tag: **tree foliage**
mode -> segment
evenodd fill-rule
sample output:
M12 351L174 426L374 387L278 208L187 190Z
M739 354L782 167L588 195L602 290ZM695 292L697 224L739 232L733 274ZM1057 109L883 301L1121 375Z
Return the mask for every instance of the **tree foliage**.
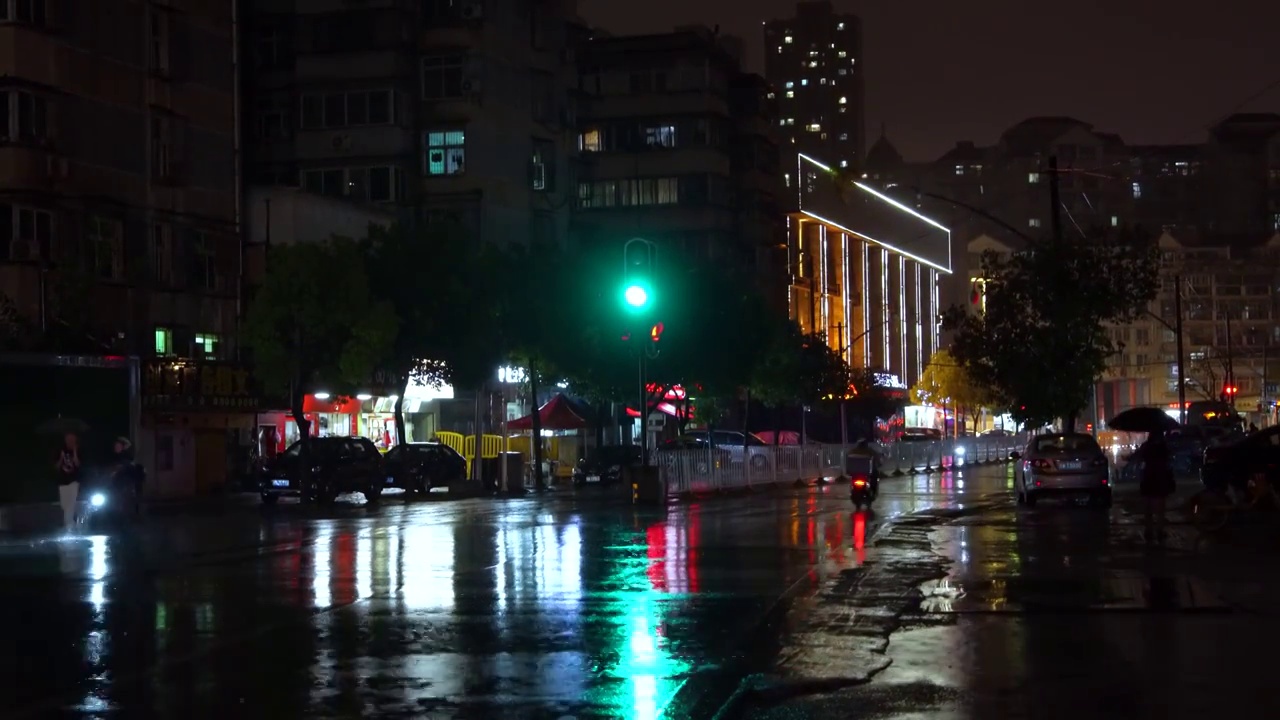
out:
M774 407L796 404L812 405L822 400L843 398L849 393L852 378L850 369L839 353L831 348L823 335L813 336L805 335L799 326L790 320L774 324L773 334L754 366L750 385L753 397L767 405Z
M370 381L377 366L387 357L397 334L398 320L391 304L373 297L360 243L336 238L327 242L276 245L268 253L267 276L247 309L242 339L254 358L255 374L268 392L283 396L292 392L294 414L300 428L306 428L300 404L302 395L321 389L334 393L351 393Z
M944 349L934 353L920 378L910 392L912 401L920 404L943 405L965 407L980 407L992 404L994 399L990 391L975 380L969 370L955 359L948 350Z
M1017 420L1039 425L1062 417L1071 428L1078 413L1085 407L1094 384L1115 349L1104 327L1108 323L1127 323L1139 316L1155 295L1158 285L1156 256L1150 244L1128 233L1113 238L1098 234L1087 239L1043 241L1027 251L1005 256L989 252L982 257L981 270L986 292L985 312L977 314L957 305L944 312L943 329L953 333L952 355L964 366L974 381L993 390L999 404L1006 405Z

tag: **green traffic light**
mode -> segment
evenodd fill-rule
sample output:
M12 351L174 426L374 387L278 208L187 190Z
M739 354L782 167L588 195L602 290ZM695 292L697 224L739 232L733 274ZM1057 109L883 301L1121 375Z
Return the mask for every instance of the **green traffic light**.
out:
M649 302L649 294L646 288L638 284L632 284L627 286L624 292L624 300L632 309L643 309Z

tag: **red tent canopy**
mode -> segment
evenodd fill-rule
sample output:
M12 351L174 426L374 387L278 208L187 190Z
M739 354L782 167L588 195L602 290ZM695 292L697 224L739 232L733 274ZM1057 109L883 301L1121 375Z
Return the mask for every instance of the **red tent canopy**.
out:
M538 409L541 429L546 430L569 430L586 428L588 424L573 408L571 404L563 394L558 394ZM508 422L507 427L512 430L531 430L533 414Z

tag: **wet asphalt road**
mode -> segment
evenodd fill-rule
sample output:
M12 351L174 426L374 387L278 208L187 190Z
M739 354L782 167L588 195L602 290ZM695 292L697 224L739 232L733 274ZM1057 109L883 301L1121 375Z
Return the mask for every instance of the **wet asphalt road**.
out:
M1110 511L1043 504L1032 511L1014 509L1005 466L886 481L875 513L853 513L844 488L792 489L638 511L596 491L510 500L404 502L389 494L378 507L348 503L336 509L230 507L148 519L133 531L72 539L0 539L0 633L14 649L0 660L0 717L214 717L603 718L709 718L732 696L723 717L781 718L1190 717L1190 709L1253 708L1239 717L1274 717L1271 685L1246 663L1279 635L1271 608L1275 564L1248 547L1200 543L1188 528L1175 527L1167 549L1147 549L1137 536L1127 498Z

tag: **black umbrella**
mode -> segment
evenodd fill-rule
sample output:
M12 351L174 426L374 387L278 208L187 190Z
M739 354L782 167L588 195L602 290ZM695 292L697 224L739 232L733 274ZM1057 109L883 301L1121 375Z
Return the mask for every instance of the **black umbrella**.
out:
M64 435L70 433L82 435L88 432L90 428L88 424L83 421L76 418L66 418L59 416L37 426L36 431L41 434Z
M1130 432L1150 433L1155 432L1165 432L1179 428L1179 423L1161 409L1152 407L1138 407L1123 411L1110 420L1108 424L1108 429Z

